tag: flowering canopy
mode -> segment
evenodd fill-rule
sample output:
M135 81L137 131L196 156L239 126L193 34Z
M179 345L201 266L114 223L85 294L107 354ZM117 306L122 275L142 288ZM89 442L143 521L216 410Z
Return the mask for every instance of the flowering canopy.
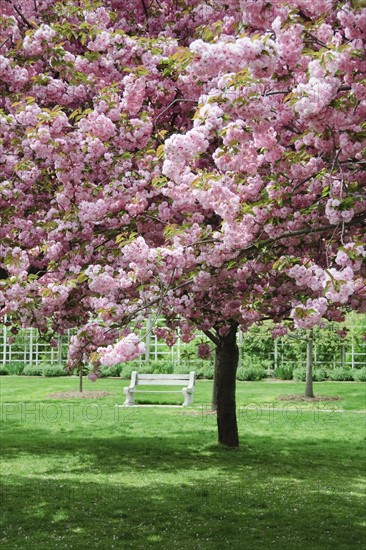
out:
M186 341L192 338L193 327L223 335L235 324L245 328L267 317L279 322L278 335L285 330L280 321L291 319L296 327L310 328L325 318L341 320L340 308L366 311L365 263L366 175L366 11L357 2L326 0L210 0L150 0L65 0L15 1L1 1L0 68L2 95L0 99L1 227L0 312L22 326L36 326L45 334L79 328L70 350L70 364L78 365L86 356L106 365L133 358L144 351L136 336L124 327L155 307L168 318L170 328L163 334L172 341L172 330L180 323Z

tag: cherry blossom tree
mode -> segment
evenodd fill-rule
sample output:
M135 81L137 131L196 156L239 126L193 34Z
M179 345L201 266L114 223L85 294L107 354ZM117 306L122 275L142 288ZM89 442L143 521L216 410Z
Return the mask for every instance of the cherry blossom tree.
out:
M219 441L227 446L238 446L235 395L235 378L238 360L236 332L269 318L277 322L276 335L286 332L284 321L309 330L324 319L343 320L343 310L366 311L365 258L366 32L366 11L360 2L325 0L225 0L184 0L25 1L1 1L0 68L2 95L0 100L2 181L0 190L1 212L0 308L14 326L36 326L46 339L78 327L69 350L69 366L79 369L90 360L96 373L99 366L130 360L145 352L136 332L147 312L158 312L166 317L165 339L172 343L178 327L185 342L194 338L195 328L203 331L216 347L215 380ZM208 344L199 346L201 357L210 352Z

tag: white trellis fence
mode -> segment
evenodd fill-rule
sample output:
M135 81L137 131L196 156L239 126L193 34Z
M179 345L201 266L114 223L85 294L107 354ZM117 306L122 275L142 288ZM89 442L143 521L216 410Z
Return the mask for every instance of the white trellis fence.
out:
M36 329L25 329L21 331L14 337L10 328L4 325L0 325L0 365L10 364L37 365L41 363L46 363L52 365L62 365L66 363L70 333L58 338L57 347L53 347L47 342L41 339ZM366 316L363 316L363 323L350 323L350 334L345 343L340 345L334 354L330 365L329 359L326 363L317 356L317 344L314 345L314 366L344 366L355 368L366 366L366 343L360 335L366 333ZM151 320L147 318L145 328L142 332L144 336L146 345L146 354L141 358L141 362L157 360L165 360L177 365L186 360L187 345L182 342L179 336L173 347L168 347L163 340L157 338L153 332ZM291 349L294 344L291 340L285 337L270 341L269 348L259 358L266 361L270 368L276 368L283 365L294 366L305 366L305 356L300 355L296 360L291 359ZM250 335L239 334L239 343L241 350L241 362L249 366L258 360L258 352L254 353L247 344Z

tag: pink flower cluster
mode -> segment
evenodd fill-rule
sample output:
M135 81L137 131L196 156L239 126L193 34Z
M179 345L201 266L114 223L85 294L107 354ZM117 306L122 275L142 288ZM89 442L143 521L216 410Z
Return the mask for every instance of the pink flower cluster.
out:
M199 358L203 359L207 359L209 358L211 353L211 349L210 344L206 343L200 343L198 346L197 353Z
M175 332L175 331L165 327L156 327L154 330L154 334L155 334L157 338L161 338L165 340L166 344L170 347L174 345L177 340L177 336Z
M195 337L195 327L186 323L182 323L180 328L181 334L181 338L182 342L187 343L191 342Z
M326 274L323 268L315 265L314 266L306 267L303 265L296 265L288 270L288 275L296 280L296 285L304 288L308 288L314 291L323 291L326 278Z
M68 357L68 367L71 369L76 368L78 369L89 361L90 356L97 348L99 346L110 344L115 341L118 336L118 331L114 329L109 329L97 322L93 321L85 324L77 333L71 337L70 341ZM100 364L97 360L92 363L96 367Z
M277 338L286 335L288 332L288 328L282 324L277 324L273 330L272 329L272 333L271 333L273 338Z
M132 116L136 116L139 112L141 108L147 92L146 87L146 80L144 77L140 78L136 78L133 74L131 74L124 77L123 81L124 89L121 105L124 110Z
M330 267L326 272L325 295L327 299L333 302L344 304L348 301L349 297L354 293L355 289L354 275L353 271L349 266L340 271Z
M175 134L165 141L165 154L166 158L173 158L175 162L179 163L182 162L190 162L194 157L196 155L205 151L209 144L202 129L203 128L194 128L183 135Z
M97 293L100 295L109 295L115 293L119 288L119 283L117 279L116 279L110 274L106 272L103 272L98 275L92 278L89 283L89 287L92 291Z
M145 344L139 341L138 336L134 333L130 333L129 335L116 343L105 348L101 347L97 349L97 353L100 354L100 364L106 366L111 366L120 363L132 360L145 353Z
M309 329L317 325L320 325L323 317L327 310L328 306L328 302L326 298L322 297L315 299L308 299L305 304L299 304L294 307L291 312L291 317L293 318L294 322L296 328L302 328Z
M208 80L222 74L236 72L248 67L255 74L261 69L266 68L266 75L270 75L274 68L274 54L275 43L269 37L264 45L262 40L247 37L243 37L233 41L214 43L207 43L200 39L193 42L190 46L190 51L196 55L195 59L190 66L189 70L193 73L197 74L201 80ZM266 54L262 54L265 50Z
M298 95L300 98L295 105L295 109L302 117L317 116L334 98L340 85L340 79L333 77L320 78L312 77L305 83L301 83L294 89L294 93Z
M103 141L107 141L116 135L116 128L113 122L108 117L103 114L99 114L94 111L86 117L82 118L79 124L79 129L85 134L90 133L90 134L99 138Z
M341 209L341 201L338 199L328 199L326 204L325 213L330 223L335 224L342 221L349 222L353 218L354 214L354 210L355 209L351 208L344 210Z
M355 243L347 243L338 251L336 256L335 261L339 266L344 267L350 267L355 272L360 270L364 262L364 258L366 258L366 247L359 243Z
M42 54L44 46L48 45L52 43L52 39L56 36L56 31L47 24L43 24L38 27L36 31L27 35L23 41L23 48L26 54L30 56L36 56Z

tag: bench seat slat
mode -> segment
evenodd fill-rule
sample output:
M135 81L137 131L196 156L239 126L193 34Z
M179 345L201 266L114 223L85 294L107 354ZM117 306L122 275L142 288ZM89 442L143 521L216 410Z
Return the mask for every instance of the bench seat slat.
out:
M160 380L152 379L148 380L137 378L136 383L137 386L147 385L160 386L177 386L181 385L182 386L187 385L187 380L181 380L177 379L173 380L172 379L168 380Z
M170 379L186 381L190 379L190 375L188 374L142 374L138 373L137 378L140 380L147 380L151 379L155 380L166 379Z
M182 392L182 390L131 390L134 391L136 393L177 393L181 394Z

